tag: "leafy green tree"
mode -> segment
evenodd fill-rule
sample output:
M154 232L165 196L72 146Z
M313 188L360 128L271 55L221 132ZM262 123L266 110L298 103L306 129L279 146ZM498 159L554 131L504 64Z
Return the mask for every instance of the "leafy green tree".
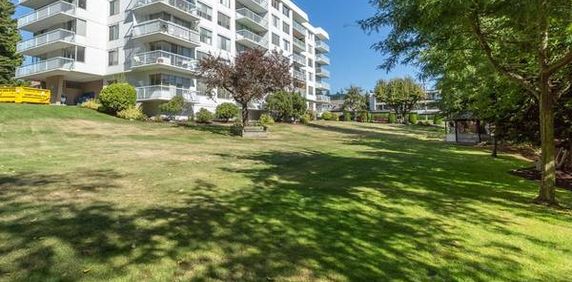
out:
M555 189L555 146L554 125L555 103L559 103L559 98L571 88L572 82L570 74L572 59L572 35L570 31L572 0L537 0L523 1L501 0L456 1L411 0L369 0L378 12L373 16L359 22L366 31L376 31L386 26L392 28L384 40L374 45L376 49L386 54L387 58L381 66L390 69L398 63L417 63L429 76L434 71L439 72L439 64L444 65L457 64L464 58L462 65L477 65L481 57L489 67L503 77L519 85L529 96L538 100L541 148L541 166L542 176L537 203L557 204Z
M185 102L184 97L181 95L177 95L167 102L160 105L159 104L159 109L161 113L167 115L167 117L171 120L173 120L177 114L181 114L184 108Z
M357 113L361 111L367 110L366 97L362 95L362 89L356 86L352 86L347 89L347 93L346 93L342 107L344 111L352 112L353 121L357 121L358 115Z
M378 100L387 104L395 113L397 117L401 122L406 123L409 121L408 116L411 111L417 102L423 99L426 95L422 87L411 78L407 77L408 78L399 78L388 81L380 80L375 87L374 94Z
M239 107L232 103L225 102L217 106L215 112L215 116L219 119L223 120L227 122L231 119L238 117L240 113L240 111Z
M294 121L298 120L306 113L307 109L307 105L306 101L301 94L283 91L280 91L275 93L268 96L266 100L266 109L272 113L276 118L277 121Z
M14 4L8 0L0 0L0 84L8 84L13 82L16 68L21 65L22 60L22 56L16 52L16 47L17 43L20 39L20 35L17 29L17 21L13 17L15 10Z

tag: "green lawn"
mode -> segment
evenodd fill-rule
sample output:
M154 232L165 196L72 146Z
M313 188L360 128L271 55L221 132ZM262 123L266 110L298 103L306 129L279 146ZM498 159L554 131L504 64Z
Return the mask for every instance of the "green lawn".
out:
M21 105L0 105L0 280L33 281L109 280L126 281L218 280L223 281L424 281L428 280L497 281L568 281L572 275L572 212L531 205L537 184L507 174L511 169L531 165L510 155L494 160L478 149L443 144L439 129L336 122L317 122L309 126L276 125L269 140L252 140L230 137L217 127L178 127L161 124L123 121L80 108ZM572 192L559 191L559 197L564 206L572 204Z

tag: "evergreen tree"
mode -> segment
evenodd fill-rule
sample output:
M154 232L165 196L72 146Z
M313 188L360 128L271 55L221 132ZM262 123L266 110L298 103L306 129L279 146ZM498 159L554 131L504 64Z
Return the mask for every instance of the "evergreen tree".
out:
M15 74L15 69L22 63L22 56L16 52L16 44L20 39L20 35L17 29L17 21L12 18L15 12L15 6L10 0L0 0L0 84L7 84L12 82Z

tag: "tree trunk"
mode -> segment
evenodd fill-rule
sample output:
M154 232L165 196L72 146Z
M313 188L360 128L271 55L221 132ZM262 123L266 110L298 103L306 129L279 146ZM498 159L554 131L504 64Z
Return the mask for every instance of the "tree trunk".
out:
M541 79L541 87L539 103L540 117L541 149L541 180L539 194L535 201L536 203L552 205L557 205L555 190L556 175L555 164L555 151L554 128L554 119L553 98L552 98L548 83L548 79Z
M246 127L248 122L248 103L244 104L242 104L241 115L242 119L242 123L243 127Z
M493 134L493 147L492 156L493 158L497 158L498 156L498 139L496 135L497 134Z

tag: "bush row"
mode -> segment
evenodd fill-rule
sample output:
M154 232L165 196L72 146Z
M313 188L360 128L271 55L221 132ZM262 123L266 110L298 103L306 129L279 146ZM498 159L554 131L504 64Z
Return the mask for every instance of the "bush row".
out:
M352 112L344 112L341 114L329 112L324 112L321 116L321 120L334 121L340 121L338 120L347 121L367 122L380 123L388 123L393 124L399 122L395 113L373 113L365 111L363 111L356 113L356 118ZM416 113L412 113L408 115L407 119L410 124L434 124L438 125L443 124L444 118L437 115L432 115L425 117L423 121L420 121L420 116Z

